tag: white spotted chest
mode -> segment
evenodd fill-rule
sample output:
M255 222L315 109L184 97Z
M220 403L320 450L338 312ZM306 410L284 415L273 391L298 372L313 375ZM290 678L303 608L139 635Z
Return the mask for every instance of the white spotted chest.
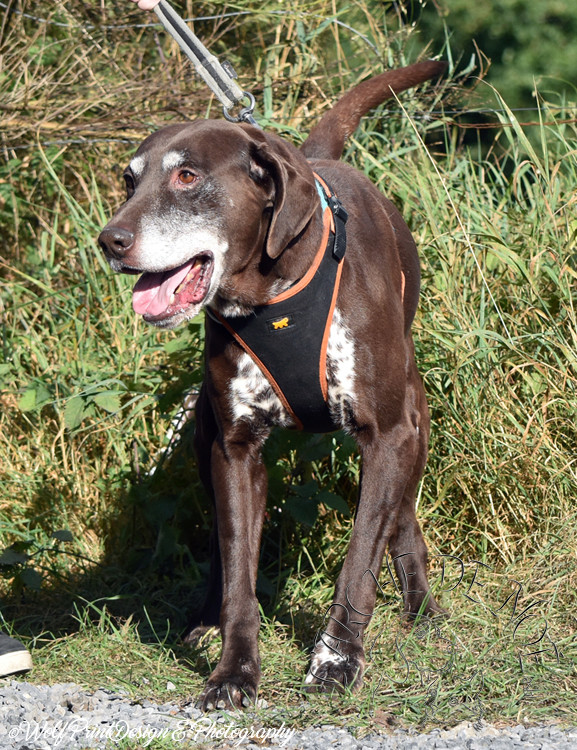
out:
M267 379L249 355L244 351L239 360L236 378L231 381L229 392L230 403L234 421L243 420L264 419L268 422L285 427L293 426L293 420ZM355 348L353 338L338 309L334 310L327 349L327 372L328 402L331 415L336 424L344 428L348 426L347 421L355 399Z

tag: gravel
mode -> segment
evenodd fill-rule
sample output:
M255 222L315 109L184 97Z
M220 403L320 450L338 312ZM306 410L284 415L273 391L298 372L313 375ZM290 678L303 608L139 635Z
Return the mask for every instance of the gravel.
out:
M205 715L190 705L182 707L176 703L155 704L147 700L133 701L125 694L101 689L91 693L74 684L39 685L3 679L0 683L0 750L38 750L90 748L111 748L122 741L124 747L155 747L161 738L191 747L221 750L238 747L248 750L285 747L290 750L414 750L426 749L507 750L514 748L549 750L577 750L577 728L565 729L549 725L496 728L483 722L476 726L466 721L449 730L435 729L424 735L411 730L397 729L391 733L375 734L358 739L345 729L329 726L302 729L288 726L275 719L272 709L270 726L250 722L250 716L225 716L219 713Z

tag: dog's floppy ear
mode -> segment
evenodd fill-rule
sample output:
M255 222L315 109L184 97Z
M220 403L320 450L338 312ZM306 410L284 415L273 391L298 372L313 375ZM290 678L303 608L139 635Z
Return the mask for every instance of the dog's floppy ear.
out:
M250 172L251 178L268 190L272 204L272 215L266 242L266 253L273 259L278 257L294 238L300 234L310 220L318 206L319 200L313 173L306 159L293 147L279 139L272 139L269 134L266 141L254 144L251 156Z

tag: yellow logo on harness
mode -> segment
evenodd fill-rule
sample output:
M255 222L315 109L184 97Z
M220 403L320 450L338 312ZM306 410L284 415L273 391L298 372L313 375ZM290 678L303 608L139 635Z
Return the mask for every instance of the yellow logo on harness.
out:
M289 317L286 317L276 321L272 321L272 326L274 330L278 330L289 327Z

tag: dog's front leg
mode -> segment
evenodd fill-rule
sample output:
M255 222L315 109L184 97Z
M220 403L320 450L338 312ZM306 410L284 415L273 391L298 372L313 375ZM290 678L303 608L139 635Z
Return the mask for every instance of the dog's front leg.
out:
M408 480L418 456L418 434L409 422L404 421L383 433L375 427L369 428L360 442L363 462L361 488L355 523L348 552L335 587L333 603L326 614L323 629L318 635L306 683L309 690L328 691L345 687L356 689L361 685L365 662L363 643L364 633L372 616L376 595L376 585L389 540L396 529L399 510L402 504Z
M212 445L212 479L218 523L218 534L222 566L222 590L223 596L220 620L222 639L222 653L220 662L210 677L199 700L199 707L203 709L241 707L255 701L260 677L260 661L258 649L258 635L260 623L258 604L255 591L261 534L267 495L267 474L261 458L260 447L251 442L219 438Z

